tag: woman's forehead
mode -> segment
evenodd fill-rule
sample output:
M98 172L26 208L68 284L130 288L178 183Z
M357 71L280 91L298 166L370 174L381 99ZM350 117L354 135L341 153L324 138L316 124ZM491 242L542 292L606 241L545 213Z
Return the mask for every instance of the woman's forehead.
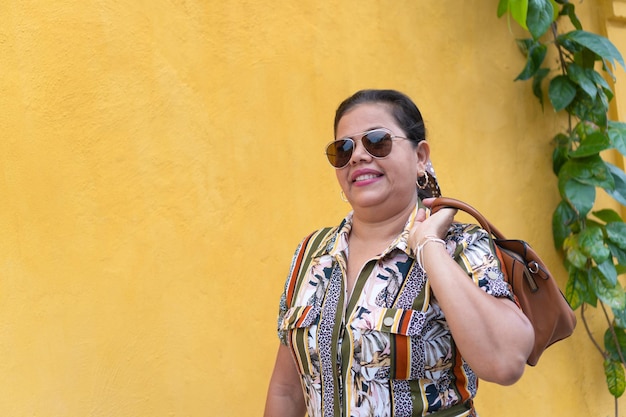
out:
M348 111L340 118L337 128L337 137L346 137L366 131L378 128L387 128L395 132L399 127L388 105L381 103L361 103Z

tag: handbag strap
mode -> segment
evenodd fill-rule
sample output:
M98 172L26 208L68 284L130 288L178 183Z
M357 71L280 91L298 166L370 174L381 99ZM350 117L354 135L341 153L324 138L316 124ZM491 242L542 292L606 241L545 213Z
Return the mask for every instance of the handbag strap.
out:
M431 206L431 215L443 208L454 208L466 212L475 218L484 230L485 229L490 234L492 234L495 238L504 240L506 239L503 234L476 209L468 204L456 199L445 197L438 197L433 202Z

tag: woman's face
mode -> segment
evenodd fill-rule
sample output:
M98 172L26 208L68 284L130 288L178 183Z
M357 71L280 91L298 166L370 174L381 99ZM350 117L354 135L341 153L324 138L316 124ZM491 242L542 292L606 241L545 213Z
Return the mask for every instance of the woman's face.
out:
M394 138L391 152L387 157L380 159L372 157L364 148L361 142L361 133L378 128L386 128L395 136L405 137L406 133L400 128L387 105L380 103L364 103L353 108L344 114L338 122L336 139L349 137L356 141L356 146L348 165L336 171L337 179L348 200L354 209L379 207L391 210L402 210L416 203L416 182L418 172L422 173L429 156L428 144L423 140L416 149L409 140Z

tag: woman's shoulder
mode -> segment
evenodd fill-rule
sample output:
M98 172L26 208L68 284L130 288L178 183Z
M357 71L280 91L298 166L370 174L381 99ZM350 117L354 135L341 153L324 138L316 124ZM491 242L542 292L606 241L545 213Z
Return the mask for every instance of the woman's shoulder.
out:
M337 232L340 226L327 226L313 231L302 239L300 244L300 248L307 248L310 250L316 251L316 249L322 249L326 248L333 243L336 238Z
M488 232L479 225L477 224L471 223L453 222L448 232L447 239L457 240L470 239L478 239L488 237Z
M344 231L350 228L350 217L348 216L341 221L341 223L335 226L328 226L317 229L307 235L301 240L300 247L312 246L317 247L325 247L334 243L340 231L343 229Z
M477 224L469 223L453 222L449 230L445 240L454 247L454 252L456 256L461 252L473 251L484 252L491 252L490 236L487 231Z
M318 240L323 239L336 233L339 227L336 226L329 226L325 227L322 227L318 229L314 230L301 239L302 242L306 242Z
M332 227L324 227L315 230L302 238L297 247L293 256L294 260L301 257L317 257L321 253L333 246L333 245L336 240L338 226Z

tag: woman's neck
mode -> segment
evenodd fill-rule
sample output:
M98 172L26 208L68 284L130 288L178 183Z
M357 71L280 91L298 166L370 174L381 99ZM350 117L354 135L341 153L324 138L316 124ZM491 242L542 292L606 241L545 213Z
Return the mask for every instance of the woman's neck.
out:
M382 241L391 242L404 228L409 217L415 208L415 204L408 205L402 210L390 216L381 216L380 211L376 209L360 210L354 210L353 217L351 235L356 238L363 241Z

